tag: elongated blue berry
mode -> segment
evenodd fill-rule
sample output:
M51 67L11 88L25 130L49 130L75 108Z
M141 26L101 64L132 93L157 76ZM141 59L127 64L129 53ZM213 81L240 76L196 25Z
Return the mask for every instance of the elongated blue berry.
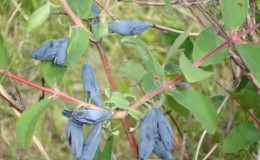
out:
M173 146L173 130L168 120L167 119L162 113L159 108L155 108L157 116L156 115L157 121L157 131L164 146L166 150L171 150Z
M95 3L92 3L91 11L96 14L100 14L100 10L99 9L96 5ZM94 18L94 24L99 23L99 17L95 17L97 18Z
M83 85L84 89L88 96L91 100L94 103L98 106L102 107L103 105L103 103L99 95L99 89L97 79L95 74L91 65L87 60L84 64L82 72Z
M54 59L54 63L61 65L64 64L66 57L66 51L68 39L67 37L63 38L62 38L50 41L45 43L33 51L32 50L31 57L38 60L50 60Z
M102 133L102 129L103 125L101 121L100 123L98 123L93 126L86 139L83 146L82 153L81 157L77 160L92 160L99 145L101 140Z
M74 111L71 116L75 121L81 124L87 124L91 125L111 119L112 115L108 112L107 111L95 110L83 109L79 109L81 110Z
M155 143L155 135L157 131L156 124L156 113L154 109L150 109L152 110L148 111L142 121L142 124L140 130L140 134L139 151L139 155L140 159L144 160L148 159L148 158L152 151L154 147Z
M66 51L68 43L68 39L60 43L59 49L54 60L54 63L59 65L63 65L65 62L67 55L67 49Z
M164 145L161 139L159 134L156 134L155 143L153 151L157 156L163 160L172 160L172 156L169 150L165 149Z
M70 121L67 129L67 135L69 139L70 148L74 156L78 158L81 156L83 145L84 137L83 139L83 134L82 125L75 123L72 121Z
M125 21L109 23L108 26L109 31L121 34L122 35L126 35L130 36L139 34L143 32L150 27L150 23L149 22L145 22L134 20L129 20Z

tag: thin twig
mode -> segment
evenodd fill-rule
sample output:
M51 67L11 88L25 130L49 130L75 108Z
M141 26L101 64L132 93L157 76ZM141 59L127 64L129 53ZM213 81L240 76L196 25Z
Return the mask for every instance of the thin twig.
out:
M75 15L65 0L61 0L62 3L64 8L67 12L68 14L74 22L76 24L80 27L84 29L86 33L87 32L88 34L92 34L84 25L80 19Z
M257 125L260 126L260 121L255 115L255 114L249 111L247 111L247 112L252 118Z
M169 111L166 111L166 113L170 118L176 127L178 132L181 137L182 139L183 137L183 135L180 129L180 128L177 123L173 116L171 114L171 110L167 110Z
M181 34L185 32L185 31L175 29L166 27L164 26L159 25L155 24L153 24L149 27L153 28L158 29L162 31L172 32ZM200 34L198 33L189 33L189 36L197 36Z
M110 71L106 56L102 45L101 42L95 42L95 44L99 52L103 65L104 68L109 82L110 86L113 91L117 90L116 84L115 83L113 79L113 77Z
M98 5L99 6L103 9L104 9L107 14L111 17L113 21L117 21L117 18L107 9L98 1L96 0L94 0Z
M181 150L180 153L180 157L182 160L185 154L183 153L185 153L186 145L187 135L191 120L192 116L192 115L191 111L187 120L186 130L185 128L183 135Z
M195 160L198 160L199 151L201 147L203 141L207 132L205 129L202 134L198 143L195 155ZM217 113L218 115L228 100L229 99L229 95L228 97L227 95L219 107L217 111Z
M95 42L95 44L99 52L106 74L109 81L110 86L113 91L116 91L117 89L117 87L110 71L106 56L101 42ZM138 150L138 146L136 142L135 138L132 132L130 132L130 125L127 119L126 120L125 118L121 120L121 122L124 128L130 143L132 149L137 159L138 159L139 155Z
M216 144L215 144L205 157L204 156L203 160L207 160L208 158L214 151L219 145L218 143Z
M53 95L60 97L69 101L73 102L82 106L83 106L96 110L105 110L92 104L81 101L73 97L71 97L59 91L50 89L36 84L31 82L16 75L9 72L10 73L4 72L0 70L0 74L1 74L5 75L22 83L38 89L52 94Z

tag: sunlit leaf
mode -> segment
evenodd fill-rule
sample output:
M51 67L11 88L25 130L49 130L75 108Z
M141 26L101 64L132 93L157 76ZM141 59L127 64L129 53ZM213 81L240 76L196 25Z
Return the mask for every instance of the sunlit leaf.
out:
M16 124L16 132L17 138L19 145L24 148L28 148L31 142L33 134L39 121L43 116L46 112L52 99L45 99L41 101L34 104L25 110L21 115Z
M212 27L208 27L201 32L197 38L194 45L192 56L194 60L195 61L201 58L211 51L219 46L222 42L218 36L216 34L213 28ZM208 65L220 63L226 56L228 52L228 48L227 47L220 50L204 62L203 61L202 66L206 66Z
M112 96L109 100L105 101L105 103L111 103L115 105L114 109L115 108L119 108L121 109L128 110L130 108L130 104L122 93L118 92L114 92L113 91Z
M223 152L227 153L231 153L236 152L244 148L248 145L256 142L260 140L260 130L253 125L251 124L240 124L232 129L229 135L225 138L224 143L222 148Z
M130 78L134 80L141 81L142 77L146 74L146 72L143 67L143 66L138 63L137 62L133 60L128 60L130 61L127 61L120 66L119 71L124 75L129 78Z
M74 30L73 34L70 38L68 43L67 52L67 56L65 64L69 66L76 64L80 58L86 51L89 45L89 37L87 33L81 28L78 28Z
M92 0L66 0L69 6L73 12L77 17L81 19L88 18L90 17L88 16L93 16L92 11L91 13Z
M96 23L98 24L94 24L93 27L93 34L91 38L93 41L98 41L103 37L108 35L108 28L107 24L103 23Z
M159 84L155 79L154 75L152 73L148 73L144 75L142 79L141 85L144 92L148 93L154 90L159 87Z
M248 9L248 0L224 0L222 6L222 10L223 20L226 27L231 31L238 27L242 25L245 20L245 19L247 15Z
M172 95L177 102L186 108L191 111L195 118L202 126L202 127L206 129L208 133L213 134L215 131L217 127L217 113L215 108L213 104L208 97L196 91L190 90L174 90L172 93Z
M147 47L143 41L142 43L142 41L132 37L124 37L121 41L121 43L126 44L133 44L136 48L137 49L140 56L143 60L145 63L146 67L156 75L160 76L161 79L163 79L165 78L165 74L163 69L157 59L152 55Z
M56 84L60 82L63 76L66 71L67 67L66 66L62 66L54 64L53 61L41 61L41 71L45 80L48 85L52 87L56 85Z
M243 45L236 45L236 47L238 50L240 55L245 63L249 69L255 76L256 80L257 79L259 83L260 81L260 71L259 73L260 65L259 61L260 59L260 55L259 53L260 49L260 45L258 44L245 44Z
M50 4L48 1L46 4L36 10L31 16L28 22L27 31L30 32L40 27L49 16L50 14Z
M167 53L167 55L164 61L164 64L169 60L180 47L182 45L189 35L190 31L191 33L192 27L189 28L189 29L177 37L176 39Z
M212 75L214 73L206 71L205 71L201 69L194 66L187 58L184 54L180 57L180 67L185 77L188 82L196 82L206 78Z

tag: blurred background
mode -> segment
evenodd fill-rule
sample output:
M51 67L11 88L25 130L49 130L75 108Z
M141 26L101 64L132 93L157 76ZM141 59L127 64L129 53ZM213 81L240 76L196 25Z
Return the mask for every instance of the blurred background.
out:
M46 41L63 37L70 36L70 28L74 26L74 22L66 15L62 15L52 14L44 24L38 29L30 33L26 32L26 28L29 18L36 9L47 2L44 0L0 0L0 33L2 34L5 45L10 55L10 63L8 67L9 71L37 84L41 84L42 75L40 69L40 62L30 57L30 52ZM192 32L199 33L204 27L200 25L188 8L178 4L174 4L170 8L166 6L157 6L139 5L132 2L111 1L109 9L118 20L140 20L184 31L193 26ZM67 118L61 115L63 108L73 105L67 101L56 98L44 117L40 122L35 133L39 139L50 158L54 160L63 159L75 159L69 149L68 141L61 140L61 138ZM0 99L0 159L4 160L23 159L27 160L36 159L45 159L41 152L33 142L28 150L23 150L18 146L15 132L15 125L17 120L17 116L4 100ZM112 74L120 92L135 94L138 100L143 94L138 85L128 79L121 74L118 69L121 64L127 60L132 59L141 61L136 50L133 46L122 45L120 42L123 36L113 33L102 40ZM76 65L69 67L57 89L69 95L78 99L85 100L86 94L83 89L81 74L82 66L85 61L90 61L97 75L102 94L109 86L99 54L94 44L90 43L87 51ZM193 84L194 89L211 97L215 103L217 109L227 93L213 81L217 80L227 89L232 89L233 83L230 62L227 60L219 64L207 69L214 71L214 76L200 83ZM200 137L203 131L200 125L193 117L189 120L189 114L181 114L175 111L174 106L174 102L168 100L167 104L172 111L170 113L176 122L182 134L186 134L186 143L187 155L185 159L193 159L198 143ZM151 28L136 37L145 42L153 55L157 57L160 62L163 61L168 50L179 34L171 32L167 32ZM200 159L206 155L214 144L220 144L227 135L226 130L227 121L229 116L230 103L226 103L219 116L219 126L217 131L212 135L206 135L199 154ZM116 127L120 132L119 136L114 136L113 154L111 159L134 159L133 153L120 121L117 120L112 122L112 126ZM0 81L9 91L15 91L14 84L18 87L25 106L29 106L38 101L43 92L36 89L18 82L11 82L10 79L0 75ZM216 149L209 159L220 159L220 157L227 159L251 159L253 154L257 151L256 146L251 145L244 151L229 155L223 155L220 146ZM175 132L175 147L172 151L174 158L180 158L182 139L170 116L167 116L173 127ZM186 55L191 56L194 41L197 37L189 37L182 46ZM51 13L64 12L59 0L52 0ZM250 121L246 113L239 112L235 114L234 119L243 119L243 121ZM104 132L102 142L100 146L101 150L109 133ZM171 79L177 73L167 72L167 79ZM211 11L213 6L210 2L204 5ZM221 20L221 14L217 7L217 18ZM135 127L135 121L129 118L132 127ZM136 129L135 134L137 142L139 141L138 135L140 135ZM113 20L107 15L107 23ZM91 128L85 126L86 132ZM145 111L141 107L139 111ZM99 2L104 4L104 0ZM157 2L164 3L164 1L158 1ZM155 160L157 156L152 156Z

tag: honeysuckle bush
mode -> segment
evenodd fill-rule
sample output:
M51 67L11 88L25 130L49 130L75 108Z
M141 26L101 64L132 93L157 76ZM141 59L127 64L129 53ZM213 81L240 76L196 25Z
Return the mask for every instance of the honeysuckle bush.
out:
M173 157L179 159L202 159L208 156L213 159L221 158L232 159L256 159L260 135L259 128L259 104L260 99L258 91L260 87L259 54L260 47L259 42L259 2L244 0L216 1L199 2L175 1L150 2L138 1L129 2L119 1L98 1L109 13L99 6L101 13L91 10L92 2L98 6L97 1L82 0L67 0L68 6L62 1L31 1L21 2L2 0L0 4L1 20L0 58L1 84L0 89L1 101L1 127L2 135L0 139L1 146L0 157L11 159L19 157L29 158L41 156L46 159L73 158L66 141L61 140L62 135L67 118L63 117L61 113L64 108L71 110L80 108L82 104L89 107L88 101L82 85L81 72L83 64L87 60L92 64L98 78L100 91L99 96L103 97L105 108L114 113L121 109L128 111L131 130L138 145L141 119L152 107L160 107L170 122L174 130L174 141L175 147L170 151ZM96 153L96 158L111 159L126 159L137 157L134 151L137 146L133 142L129 145L127 137L120 120L111 120L104 127L103 141ZM46 42L63 37L69 37L65 62L60 66L54 64L55 60L43 61L32 60L30 53ZM122 22L127 20L134 20L149 22L150 27L146 29L148 22L143 29L131 32L110 33L117 31L115 26L112 31L108 24ZM16 75L30 81L29 84L37 88L37 90L12 80L24 81ZM40 84L45 81L42 85L46 86L44 95L40 87L33 84ZM13 110L20 112L25 111L20 119L15 117L21 115ZM104 67L110 69L112 76L108 75L108 70L104 71ZM107 60L100 58L99 54L105 56ZM91 127L85 127L87 134ZM134 36L128 37L133 33L140 33ZM176 33L180 30L184 33ZM149 158L157 158L153 155ZM37 143L37 136L40 143Z

